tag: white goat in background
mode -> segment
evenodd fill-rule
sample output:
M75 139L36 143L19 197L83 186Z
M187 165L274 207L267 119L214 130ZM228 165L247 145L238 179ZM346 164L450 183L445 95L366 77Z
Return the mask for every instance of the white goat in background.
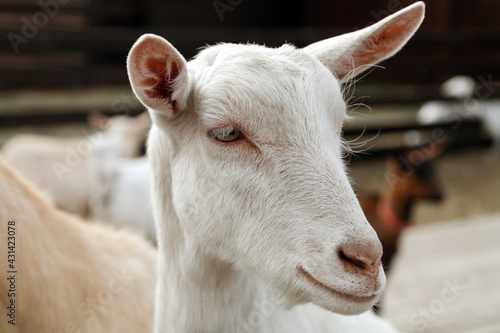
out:
M0 254L3 259L0 264L3 273L16 270L13 280L8 280L4 274L0 280L0 305L3 310L0 325L0 333L44 333L55 332L106 333L147 332L152 331L157 252L151 245L140 237L123 231L119 232L98 224L87 223L76 217L57 209L41 192L22 178L20 174L0 159ZM14 318L4 315L13 313L7 308L14 306L15 325L7 323ZM7 266L8 251L13 251L12 266Z
M123 227L136 232L146 237L154 243L156 242L156 233L151 204L150 166L146 157L142 157L133 159L127 159L116 156L110 156L99 158L95 158L97 154L93 154L90 162L92 173L97 181L90 194L90 207L92 219L98 220L115 226L119 228Z
M194 60L187 62L177 50L163 38L150 34L142 36L131 49L127 62L129 77L135 94L149 110L153 120L148 152L152 167L154 213L158 235L159 260L155 316L155 332L394 332L388 323L371 312L355 316L369 310L381 295L386 281L380 261L382 250L379 240L364 215L348 180L342 158L341 126L347 114L340 85L371 66L395 54L417 30L424 17L424 3L417 3L363 30L318 42L301 49L288 45L275 49L254 45L222 44L204 49Z
M500 99L475 99L474 94L477 90L483 95L489 95L495 87L500 86L500 82L484 82L490 86L483 87L479 86L473 78L466 76L454 76L442 84L440 90L443 97L452 98L456 98L456 101L429 101L423 104L417 114L417 121L422 125L439 124L445 122L455 123L458 127L463 120L478 120L491 137L493 141L493 149L496 153L500 153Z
M151 121L147 112L136 117L116 116L108 118L98 114L93 115L88 119L94 126L104 130L82 138L60 138L29 134L19 135L6 142L2 149L1 153L5 160L15 167L24 175L42 189L47 190L58 207L86 218L89 214L90 184L95 184L96 180L89 167L89 157L98 150L101 158L108 155L124 157L139 157L146 133L149 129Z

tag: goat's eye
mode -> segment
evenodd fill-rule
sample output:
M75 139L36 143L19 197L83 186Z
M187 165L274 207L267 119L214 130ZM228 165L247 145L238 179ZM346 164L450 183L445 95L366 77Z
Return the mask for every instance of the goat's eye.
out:
M231 142L245 139L245 137L241 132L240 130L234 127L230 126L227 127L213 130L208 133L208 135L219 141L224 142Z

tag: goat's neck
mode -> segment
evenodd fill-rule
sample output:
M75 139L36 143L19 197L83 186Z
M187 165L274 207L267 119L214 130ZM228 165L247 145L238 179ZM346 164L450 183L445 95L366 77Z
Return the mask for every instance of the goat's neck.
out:
M163 173L164 179L154 179L154 194L156 202L161 202L162 205L155 207L157 220L159 257L158 258L158 279L156 295L155 333L174 332L229 332L248 331L248 325L252 325L251 317L261 307L272 308L272 315L268 313L263 322L259 322L259 328L251 327L256 332L266 332L266 324L272 320L279 313L277 306L271 301L266 288L263 283L237 270L230 264L204 254L200 249L187 239L182 229L182 223L177 216L173 208L169 193L165 193L165 189L169 189L171 180Z
M194 249L186 248L175 252L179 255L175 258L160 258L164 261L160 266L158 303L161 318L157 318L163 330L157 330L157 333L172 332L239 332L248 323L249 317L255 306L263 302L265 293L261 285L252 283L251 279L238 272L233 271L230 265L205 256Z
M156 307L156 333L175 332L246 332L250 326L255 332L266 331L266 323L258 322L259 328L254 328L251 316L260 315L259 308L271 306L272 314L276 313L276 308L267 295L266 288L255 279L233 269L232 265L206 255L196 247L189 246L190 242L180 233L174 233L176 237L166 237L158 243L160 250ZM163 216L162 221L177 224L169 230L181 231L178 226L181 225L174 213ZM264 321L271 320L270 312Z

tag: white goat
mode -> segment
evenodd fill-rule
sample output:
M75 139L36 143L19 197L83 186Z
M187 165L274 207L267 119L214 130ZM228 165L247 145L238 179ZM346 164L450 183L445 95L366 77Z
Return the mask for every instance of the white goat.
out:
M493 141L493 150L498 153L500 152L500 99L474 99L474 92L479 90L482 94L491 92L492 86L482 87L478 86L475 80L467 76L456 76L444 82L441 86L440 91L443 97L455 98L459 101L429 101L423 104L417 114L417 121L422 125L437 124L447 122L455 123L457 128L463 120L478 120L489 134ZM500 83L494 82L493 87L498 86Z
M288 45L275 49L254 45L222 44L204 49L195 59L187 63L180 53L163 38L150 34L142 36L131 49L127 62L129 77L135 94L149 110L153 120L148 149L153 178L153 205L158 237L159 259L155 317L155 332L392 332L390 325L370 312L360 316L354 316L370 309L382 293L386 281L380 261L382 249L376 234L364 216L347 177L342 157L341 127L347 113L340 85L374 64L395 54L415 32L423 19L424 4L419 2L371 26L359 31L318 42L301 49Z
M122 116L111 117L108 121L102 116L94 115L88 120L98 127L103 127L103 123L107 123L106 130L102 132L97 132L85 138L59 138L28 134L15 136L3 146L1 153L5 159L38 186L43 189L48 191L59 208L78 214L84 217L88 216L90 189L89 185L96 182L89 170L88 161L93 152L98 150L101 158L104 155L116 155L124 157L134 157L138 156L147 131L150 126L149 114L145 113L135 118Z
M90 194L90 206L92 219L106 222L118 227L124 227L145 236L154 243L156 242L156 233L152 211L151 203L150 166L146 157L142 157L133 159L116 158L103 158L91 159L92 173L99 182L93 189Z
M153 327L154 305L154 287L156 280L156 250L142 238L125 232L118 232L102 225L86 223L80 219L58 209L42 194L0 159L0 253L3 259L1 264L3 275L0 281L0 304L2 309L2 319L0 323L0 333L29 333L70 332L93 333L151 332ZM7 271L16 271L12 280L6 279L12 275ZM11 260L12 267L7 266L7 257ZM6 256L9 250L13 256Z

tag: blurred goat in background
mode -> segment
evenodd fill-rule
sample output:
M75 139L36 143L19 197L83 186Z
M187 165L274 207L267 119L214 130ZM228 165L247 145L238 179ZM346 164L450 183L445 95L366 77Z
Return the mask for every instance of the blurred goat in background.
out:
M481 122L482 126L491 138L493 142L492 149L494 153L498 156L500 155L500 99L486 99L490 94L491 87L484 87L479 85L473 78L466 76L455 76L441 84L440 92L443 97L454 99L450 101L431 101L424 103L418 112L417 117L417 121L423 125L427 125L448 122L459 124L464 120L477 120ZM493 87L500 85L498 82L491 83Z
M1 151L4 159L40 188L48 192L57 207L84 217L91 215L89 211L91 186L99 185L91 161L97 159L105 159L111 156L127 158L138 157L141 153L143 143L150 126L149 114L145 112L137 117L119 116L109 117L99 114L90 114L89 123L95 128L101 130L86 137L78 138L67 138L53 137L29 134L18 135L6 142Z
M411 219L412 210L416 202L420 200L431 200L438 203L442 198L442 193L434 172L434 159L441 154L444 149L444 145L429 145L430 149L411 149L393 154L386 159L386 182L379 195L372 195L364 194L358 195L359 202L368 220L375 230L383 246L383 254L382 261L386 269L390 267L391 261L396 252L400 234L404 229L412 224Z
M0 282L0 305L5 309L14 308L18 315L16 326L9 324L7 319L0 320L0 333L39 332L67 332L98 333L151 332L153 324L157 251L141 237L126 231L117 231L97 223L86 223L81 219L56 208L45 195L0 158L0 212L2 243L0 255L5 258L15 250L18 254L10 263L10 270L14 268L21 269L15 277L15 304L6 295L12 292L12 281L3 277ZM6 259L0 265L6 273L8 264ZM8 222L9 226L9 249L6 243Z

